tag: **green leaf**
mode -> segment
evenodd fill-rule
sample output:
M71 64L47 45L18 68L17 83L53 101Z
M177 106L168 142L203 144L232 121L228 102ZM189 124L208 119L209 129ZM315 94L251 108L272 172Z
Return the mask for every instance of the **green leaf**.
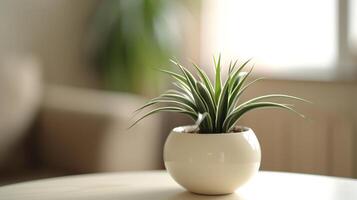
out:
M218 101L217 108L215 126L217 132L221 132L222 130L222 128L223 122L227 114L228 104L229 93L228 90L228 79L225 84L219 99Z
M215 119L215 115L216 111L215 105L211 96L210 95L210 94L206 87L201 82L197 82L196 84L196 88L200 96L206 104L208 108L208 112L211 118L214 119Z
M249 59L241 65L235 72L231 72L234 73L232 75L232 79L235 80L239 74L244 68L245 66L246 68L246 65L253 59Z
M196 107L197 105L198 111L199 113L203 113L208 112L208 110L207 106L200 96L199 95L196 89L196 83L197 81L191 73L186 69L178 63L174 61L171 62L177 63L176 64L182 72L183 73L188 84L192 95L195 101Z
M152 99L146 103L142 106L135 110L134 113L138 112L150 106L155 104L155 100L158 100L158 96L157 98Z
M204 114L199 113L198 116L198 117L195 123L195 126L199 127L200 126L202 122L208 114L209 113L202 113Z
M176 104L174 105L177 106L178 106L189 111L195 112L195 111L194 107L191 107L190 105L180 101L167 99L159 99L154 101L155 104L160 103Z
M186 81L185 77L181 75L174 72L172 72L167 70L161 69L156 69L161 72L169 75L176 79L176 80L181 81L181 82L186 83Z
M199 129L201 133L202 132L209 133L213 131L212 120L210 117L210 116L207 112L202 114L200 112L198 115L198 119L196 120L195 127L196 125Z
M183 102L183 101L174 100L170 99L166 99L161 96L156 98L155 98L149 101L145 104L133 112L137 112L142 110L150 106L160 103L169 103L176 104L178 106L182 106L183 110L184 109L186 108L189 111L195 112L195 105L192 106L192 103L188 101Z
M237 60L234 64L232 71L232 75L229 77L233 80L230 81L230 92L231 94L234 89L235 88L236 88L240 81L242 77L246 74L248 73L246 72L241 72L244 68L251 60L251 59L248 60L241 65L235 72L233 72L236 65ZM252 69L251 70L252 72Z
M196 65L197 64L192 63L199 75L201 80L203 81L205 86L208 90L213 102L214 102L214 90L213 85L212 85L210 80L205 72Z
M268 95L260 96L249 100L241 104L241 106L248 105L246 104L254 103L258 101L274 98L283 98L297 100L307 103L313 103L310 101L306 100L302 98L297 97L289 95L281 94L270 94Z
M183 94L184 95L172 94L164 94L160 96L162 96L162 97L170 99L179 101L188 105L194 109L195 110L197 110L197 108L195 104L191 101L192 100L188 98Z
M253 69L253 66L248 73L244 72L240 72L237 78L236 77L237 81L236 80L237 84L238 85L235 85L231 93L231 96L229 100L229 105L232 105L234 101L233 100L237 101L235 99L239 97L237 95L243 85L251 73Z
M197 114L196 113L185 110L183 108L177 107L162 107L155 109L147 113L132 123L132 124L128 129L132 128L134 126L143 119L149 116L158 112L172 112L183 113L188 115L193 119L195 120L197 118Z
M186 86L181 84L178 82L173 82L172 84L182 91L182 93L183 93L187 96L194 101L194 96L193 98L192 93L188 85L186 88ZM179 92L178 90L177 92Z
M242 89L240 89L238 93L231 96L230 100L229 98L229 102L230 108L229 106L228 112L231 112L234 108L238 101L240 96L241 96L248 87L257 82L264 79L265 78L258 78L244 86Z
M221 91L221 54L219 54L218 61L217 63L215 62L215 75L216 73L215 78L215 102L218 102ZM213 59L215 60L215 58Z
M222 81L221 72L222 68L221 63L221 55L219 55L218 60L214 59L214 64L215 72L214 83L210 80L205 72L196 64L192 63L200 79L196 79L187 68L183 67L178 62L171 60L179 69L182 74L165 70L159 70L177 80L173 83L178 89L170 90L156 98L152 99L134 112L136 112L156 104L160 107L152 110L141 117L133 123L131 127L138 123L142 119L152 114L159 112L176 112L185 114L197 121L197 125L200 133L216 133L229 132L244 114L252 110L267 108L276 108L288 110L304 117L304 116L296 111L291 105L267 101L272 98L278 98L294 100L311 103L304 99L298 97L282 94L272 94L256 97L238 105L240 98L249 87L263 78L257 79L247 84L245 84L253 69L254 65L247 73L242 70L247 66L251 59L248 60L238 67L237 62L230 62L228 72L228 78L222 86ZM171 106L166 106L162 104L168 104Z
M200 131L206 133L212 133L214 132L214 128L213 121L210 115L208 113L206 116L207 125L201 124L200 125Z
M232 74L235 69L236 65L238 61L238 59L236 59L232 66L231 66L229 71L229 75L233 75ZM248 62L249 62L249 61L248 60Z
M232 61L230 61L229 66L228 72L228 76L230 76L232 71Z
M295 110L289 107L288 105L271 102L259 102L257 103L253 103L242 106L240 106L236 109L230 114L228 116L224 122L223 125L225 131L229 132L231 128L233 128L237 121L247 112L255 109L262 108L279 108L288 110L293 112L304 118L306 117Z

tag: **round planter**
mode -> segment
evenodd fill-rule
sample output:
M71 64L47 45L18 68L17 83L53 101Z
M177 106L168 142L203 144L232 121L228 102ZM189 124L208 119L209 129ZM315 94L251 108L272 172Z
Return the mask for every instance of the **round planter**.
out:
M195 193L210 195L216 195L233 193L238 188L249 180L259 169L261 158L261 152L259 143L253 131L249 128L243 128L242 132L233 133L209 134L185 133L185 130L190 127L177 127L171 132L166 141L164 148L164 157L165 167L175 181L188 190Z

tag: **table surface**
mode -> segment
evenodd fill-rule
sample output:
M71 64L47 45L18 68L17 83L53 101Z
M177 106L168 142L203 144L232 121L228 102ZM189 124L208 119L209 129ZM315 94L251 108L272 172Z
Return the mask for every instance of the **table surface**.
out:
M106 173L71 176L33 181L21 183L0 187L0 199L12 200L13 199L20 200L24 199L29 200L42 200L40 199L53 200L69 199L84 200L98 199L103 200L198 200L202 199L243 200L260 200L264 199L281 200L291 199L338 200L357 200L357 180L351 179L291 173L271 172L261 171L247 184L238 190L234 194L219 196L209 196L197 195L186 191L174 182L170 176L164 171L148 171L146 172Z

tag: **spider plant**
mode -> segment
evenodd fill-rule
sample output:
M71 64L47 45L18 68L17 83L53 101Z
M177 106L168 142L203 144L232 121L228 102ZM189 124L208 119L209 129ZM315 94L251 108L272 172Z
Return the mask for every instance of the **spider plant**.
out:
M196 121L196 133L226 133L234 131L237 123L245 113L256 109L267 108L276 108L288 110L304 118L304 116L295 110L291 104L280 103L270 100L276 98L294 99L298 101L309 102L301 98L283 94L271 94L257 97L240 103L240 98L249 86L263 79L259 78L247 83L247 79L251 74L254 66L248 71L243 71L248 65L250 61L249 59L238 67L237 62L230 62L228 72L228 77L222 85L221 67L221 56L216 59L214 58L215 72L215 79L214 83L210 80L208 76L200 67L193 63L193 67L197 73L198 79L186 68L176 61L171 60L172 63L177 66L181 73L177 73L165 70L159 70L169 75L175 80L174 84L177 89L169 90L157 97L152 99L134 112L137 112L157 104L161 105L155 108L143 115L132 124L131 127L138 123L141 120L148 116L158 112L173 112L182 113L187 115Z

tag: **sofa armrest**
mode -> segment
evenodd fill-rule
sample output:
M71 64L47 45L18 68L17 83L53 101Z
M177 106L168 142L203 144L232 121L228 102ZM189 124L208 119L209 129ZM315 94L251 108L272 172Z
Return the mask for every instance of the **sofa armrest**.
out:
M139 106L143 104L145 100L137 96L121 93L116 93L86 89L73 88L71 87L48 86L45 91L41 114L39 121L39 132L38 137L40 158L44 163L53 167L64 169L76 173L105 171L157 169L162 168L162 149L164 137L161 133L161 123L160 116L154 116L144 121L131 129L127 130L130 124L133 111Z

